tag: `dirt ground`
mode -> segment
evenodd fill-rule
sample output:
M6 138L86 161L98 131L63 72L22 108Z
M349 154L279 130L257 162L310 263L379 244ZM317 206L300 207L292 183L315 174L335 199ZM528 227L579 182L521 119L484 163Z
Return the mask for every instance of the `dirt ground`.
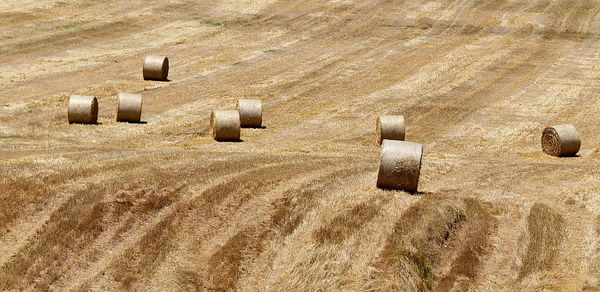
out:
M600 291L600 103L597 83L600 79L600 0L461 0L457 1L259 0L173 0L167 1L1 0L0 9L0 290L273 291L541 291ZM383 114L404 114L407 122L407 140L425 145L419 194L379 190L375 186L379 155L374 133L376 117ZM211 139L209 116L213 109L234 109L237 98L261 98L264 105L264 129L242 129L242 143L218 143ZM572 122L583 138L579 157L559 159L542 154L539 136L545 126ZM100 104L99 125L68 125L66 112L70 94L96 95ZM141 93L144 97L143 124L116 123L116 101L118 92ZM142 81L142 59L151 53L170 57L170 82Z

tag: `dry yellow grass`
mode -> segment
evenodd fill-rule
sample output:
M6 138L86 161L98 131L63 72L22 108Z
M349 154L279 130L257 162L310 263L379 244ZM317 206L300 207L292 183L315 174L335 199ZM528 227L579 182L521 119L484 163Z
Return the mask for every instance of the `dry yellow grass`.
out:
M121 290L152 291L362 291L413 290L458 291L592 291L600 289L600 186L597 81L600 77L598 44L600 2L594 0L334 1L231 0L121 1L0 0L0 263L0 290L16 291ZM374 145L373 120L384 114L404 115L410 124L405 135L426 148L417 195L375 188L380 148ZM211 136L208 117L214 109L232 109L238 99L261 99L266 111L262 129L242 129L243 143L216 143ZM584 142L578 157L557 159L542 153L538 136L546 125L573 123ZM100 103L99 125L68 125L65 106L71 94L95 96ZM144 95L144 124L117 123L113 117L119 91ZM143 81L140 65L145 56L153 54L170 56L169 82Z

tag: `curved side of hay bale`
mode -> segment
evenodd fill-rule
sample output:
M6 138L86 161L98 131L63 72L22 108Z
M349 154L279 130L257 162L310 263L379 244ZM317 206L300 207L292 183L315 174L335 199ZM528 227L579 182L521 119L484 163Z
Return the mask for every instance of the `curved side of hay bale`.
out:
M542 134L541 144L543 152L549 155L559 157L576 155L580 149L581 141L580 137L574 126L570 124L563 125L558 125L545 128Z
M238 110L216 110L211 113L210 120L213 138L217 141L239 141L240 139L241 128L240 123L240 116Z
M383 140L397 140L404 141L405 137L405 121L404 116L400 115L386 115L380 116L377 120L376 127L377 143L381 144Z
M239 99L235 108L239 111L241 127L251 127L258 128L262 126L262 101L257 99Z
M73 123L92 124L96 124L98 115L98 102L96 98L91 96L72 95L69 100L68 113L68 121L71 125Z
M116 118L118 122L126 122L139 123L141 120L142 107L142 103L143 99L141 95L137 94L120 93L118 96L117 114L117 118Z
M147 56L145 59L143 69L143 76L145 80L151 80L166 81L168 76L169 68L169 61L167 57L163 56Z
M408 142L392 140L383 140L380 161L380 165L377 180L377 188L384 188L402 190L410 192L417 192L419 180L422 160L423 146L419 144Z

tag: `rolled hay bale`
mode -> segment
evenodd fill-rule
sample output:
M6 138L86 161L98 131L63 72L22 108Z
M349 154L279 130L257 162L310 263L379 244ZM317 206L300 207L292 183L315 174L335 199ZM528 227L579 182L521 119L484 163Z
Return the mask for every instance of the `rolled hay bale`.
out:
M240 118L240 123L241 127L251 127L258 128L262 126L262 101L257 99L240 99L237 103L236 108L239 112Z
M116 118L118 122L125 122L138 123L141 121L142 105L142 96L138 94L119 93L118 97L117 114L117 118Z
M240 139L241 126L240 125L240 113L236 110L216 110L211 113L210 122L213 135L213 138L218 141L239 141Z
M387 139L390 140L397 140L404 141L405 137L405 123L404 116L400 115L384 115L377 118L376 130L377 140L378 144L381 144L383 140Z
M421 144L394 140L383 140L382 144L379 170L377 180L377 188L384 188L402 190L410 192L417 192L422 159L423 147Z
M576 155L580 149L581 141L580 137L574 126L570 124L563 125L558 125L545 128L542 134L541 145L544 153L553 156L559 157Z
M68 113L68 121L71 125L73 123L92 124L96 124L98 115L98 102L96 98L91 96L72 95L69 100Z
M169 61L167 57L161 56L147 56L144 62L143 71L143 76L145 80L151 80L166 81L168 76L169 68Z

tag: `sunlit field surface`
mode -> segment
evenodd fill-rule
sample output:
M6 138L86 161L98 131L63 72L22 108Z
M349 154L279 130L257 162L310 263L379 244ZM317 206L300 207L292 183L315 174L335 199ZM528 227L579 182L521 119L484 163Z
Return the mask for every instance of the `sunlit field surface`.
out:
M172 0L168 1L0 0L0 290L260 291L541 291L600 290L600 30L600 1L576 0L355 1L351 0ZM404 114L406 121L406 140L425 145L418 193L376 189L380 150L375 136L375 120L382 114ZM234 109L238 98L260 98L264 104L263 129L242 129L242 143L219 143L212 139L208 117L214 109ZM540 151L541 132L546 126L573 123L583 140L578 158L555 158ZM71 94L97 96L99 103L99 125L68 124L67 103ZM116 123L116 101L120 91L144 95L142 124ZM170 57L169 83L142 80L143 58L154 53Z

